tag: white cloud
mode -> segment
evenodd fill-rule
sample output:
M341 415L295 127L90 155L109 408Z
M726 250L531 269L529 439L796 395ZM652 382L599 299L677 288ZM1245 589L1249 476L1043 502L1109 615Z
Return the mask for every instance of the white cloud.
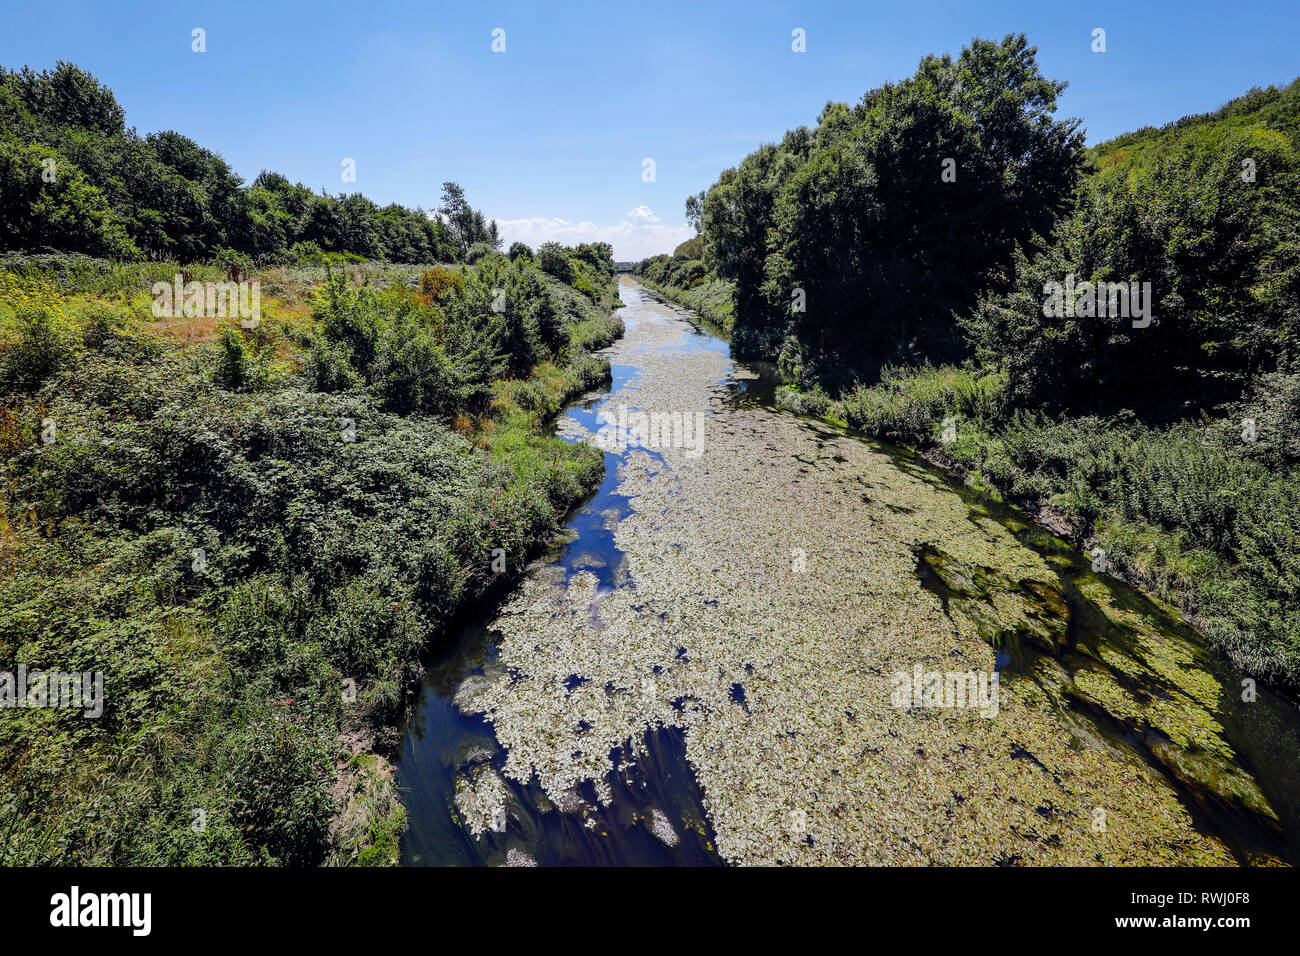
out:
M648 223L659 222L659 219L646 205L642 204L629 211L626 215L634 220L641 219Z
M603 241L612 244L615 260L634 261L661 253L671 253L676 246L696 235L691 225L670 226L665 224L644 204L627 212L625 219L617 225L603 226L587 221L575 223L559 217L540 217L496 220L505 248L512 242L521 241L535 249L544 242L556 241L566 245L573 245L584 242Z

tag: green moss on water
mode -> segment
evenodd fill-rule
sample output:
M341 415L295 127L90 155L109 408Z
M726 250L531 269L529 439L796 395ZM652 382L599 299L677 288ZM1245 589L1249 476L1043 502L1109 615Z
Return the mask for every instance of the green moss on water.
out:
M625 453L616 490L631 506L615 525L615 542L630 570L626 581L599 596L591 573L533 576L500 616L500 665L465 705L488 716L507 754L505 776L539 783L554 801L584 782L605 781L650 726L679 728L723 857L743 863L990 863L1013 856L1030 863L1221 864L1234 859L1203 809L1226 802L1266 819L1215 715L1215 681L1155 611L1097 589L1063 542L968 488L955 487L921 461L719 392L719 380L746 375L717 352L694 351L684 322L628 291L636 321L613 359L640 372L611 399L644 408L708 409L707 450L695 459L672 449ZM995 718L897 705L890 700L894 674L916 667L1003 673L1001 709ZM1178 762L1179 775L1150 753L1147 735L1195 755ZM580 426L565 423L567 436L593 441ZM1098 808L1107 811L1104 831L1090 826ZM792 555L801 553L806 568L792 571Z
M1072 602L1067 601L1060 581L1025 580L1014 585L993 569L968 566L928 543L921 550L920 559L939 583L950 614L958 615L1008 658L1013 673L1031 673L1060 712L1074 701L1103 713L1110 725L1135 735L1145 749L1186 788L1274 823L1278 818L1253 777L1234 763L1237 757L1217 716L1222 703L1222 680L1205 669L1205 653L1148 612L1120 604L1112 584L1085 571L1071 578ZM1038 654L1060 655L1072 669L1041 659ZM1077 563L1062 556L1059 566L1074 568Z

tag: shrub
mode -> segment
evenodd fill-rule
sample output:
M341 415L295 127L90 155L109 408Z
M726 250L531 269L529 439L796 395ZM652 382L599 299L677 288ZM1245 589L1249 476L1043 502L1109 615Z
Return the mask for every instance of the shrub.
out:
M1244 454L1270 467L1292 469L1300 465L1300 373L1276 373L1262 376L1254 383L1247 397L1224 422L1224 438L1226 442L1239 445ZM1247 419L1254 423L1252 430L1248 425Z
M219 249L211 260L213 264L228 274L231 279L238 281L245 279L250 275L253 269L252 259L246 254L232 249Z
M365 375L374 357L379 331L379 308L374 291L368 288L352 289L349 285L346 274L339 272L329 272L323 287L316 294L316 316L319 321L322 335L328 340L347 349L350 363Z
M624 331L624 325L621 319L612 316L608 317L601 316L573 324L569 329L570 345L573 350L588 352L605 348L621 337Z
M123 332L129 320L129 314L125 309L102 302L93 302L81 311L80 318L83 325L83 341L86 346L96 348Z
M496 249L489 243L480 241L470 244L466 251L464 261L469 264L475 264L487 256L496 254Z
M789 386L782 386L777 389L775 399L778 406L800 415L823 416L833 414L836 410L831 399L819 386L807 391L801 391Z
M447 294L464 290L464 280L459 274L440 267L436 267L424 272L420 279L420 294L425 302L431 304L436 303Z
M485 394L471 382L465 380L430 329L401 324L384 332L381 336L375 361L371 371L372 390L381 400L387 410L402 414L417 412L436 415L449 419L475 405Z
M58 370L68 367L74 362L77 351L77 337L60 311L45 306L21 307L16 313L17 341L6 357L6 376L27 387L33 387Z
M875 435L913 442L927 442L936 438L938 425L947 417L960 417L972 422L988 424L1000 419L1004 408L1004 380L998 375L981 375L949 367L936 368L926 365L916 370L887 366L881 370L880 383L873 387L858 386L838 402L845 421L852 426Z
M578 390L585 392L610 381L611 375L611 367L608 360L595 357L585 353L576 355L571 361L570 370L576 381Z
M350 362L348 350L340 344L332 342L321 337L315 340L304 363L303 372L309 386L313 391L326 392L337 392L348 391L361 383L361 378Z

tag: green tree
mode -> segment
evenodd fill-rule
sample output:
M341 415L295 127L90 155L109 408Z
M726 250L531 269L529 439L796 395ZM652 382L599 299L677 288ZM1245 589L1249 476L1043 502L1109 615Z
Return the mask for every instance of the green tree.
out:
M1064 84L1043 78L1025 36L1009 36L999 43L976 39L957 58L926 56L913 77L869 91L858 105L827 104L814 130L795 129L778 145L765 146L722 176L701 203L706 261L736 284L737 345L743 352L783 358L788 368L805 377L832 379L901 359L949 358L961 353L962 339L952 316L972 307L981 291L1009 282L1014 251L1031 248L1067 208L1082 166L1082 142L1076 123L1052 118Z

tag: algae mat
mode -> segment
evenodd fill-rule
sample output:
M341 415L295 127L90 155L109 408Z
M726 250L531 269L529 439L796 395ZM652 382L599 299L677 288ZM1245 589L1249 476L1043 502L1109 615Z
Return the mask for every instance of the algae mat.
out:
M607 516L618 555L612 586L598 587L597 573L538 564L500 611L498 658L459 687L456 706L488 718L506 755L501 771L521 783L538 783L560 809L584 786L607 802L611 775L632 773L649 728L679 727L722 858L739 864L1232 864L1235 854L1196 820L1170 773L1215 790L1213 797L1274 824L1273 811L1249 774L1237 768L1217 717L1223 688L1203 671L1196 652L1117 606L1098 583L1093 607L1127 635L1127 644L1076 648L1065 665L1044 652L1011 669L1002 638L1049 650L1065 641L1069 615L1057 567L932 475L901 465L877 446L757 405L733 402L736 383L754 377L670 308L625 279L627 336L606 353L616 365L635 369L603 402L600 428L565 418L563 432L617 452L619 489L629 508ZM998 674L996 706L936 707L898 696L900 674ZM652 412L685 426L624 449L627 428ZM1157 737L1163 768L1119 739L1133 730ZM457 798L463 808L497 803L470 783ZM1080 709L1102 712L1114 725L1108 737ZM1166 689L1155 695L1133 689L1148 677Z

